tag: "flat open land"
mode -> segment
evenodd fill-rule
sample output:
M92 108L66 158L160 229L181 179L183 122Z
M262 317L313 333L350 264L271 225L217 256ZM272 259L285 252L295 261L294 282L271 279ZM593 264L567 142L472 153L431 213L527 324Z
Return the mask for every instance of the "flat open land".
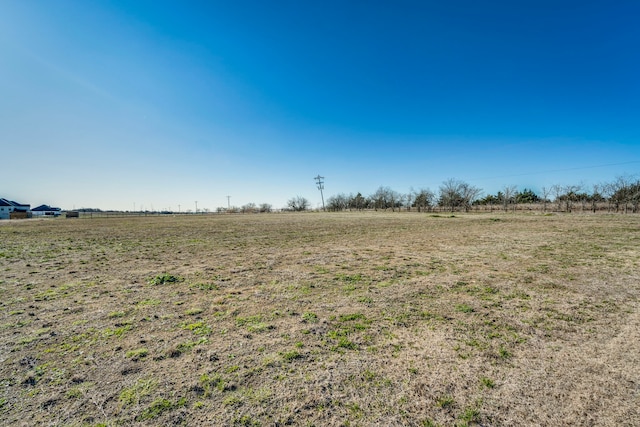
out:
M330 213L221 215L4 221L0 231L0 424L33 426L226 425L347 425L640 426L640 216L630 215L431 214L427 213Z

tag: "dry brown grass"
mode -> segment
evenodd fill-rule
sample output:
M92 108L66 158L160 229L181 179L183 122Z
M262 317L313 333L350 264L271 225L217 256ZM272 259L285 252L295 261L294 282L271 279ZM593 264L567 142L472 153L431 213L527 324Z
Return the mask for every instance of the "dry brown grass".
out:
M443 216L408 213L345 213L22 221L0 226L0 417L6 425L419 425L640 425L640 218L636 216L495 214Z

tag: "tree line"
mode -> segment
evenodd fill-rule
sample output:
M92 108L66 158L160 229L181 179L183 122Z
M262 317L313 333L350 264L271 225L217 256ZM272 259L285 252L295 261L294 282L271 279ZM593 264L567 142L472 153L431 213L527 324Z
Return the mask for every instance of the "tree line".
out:
M589 186L581 184L543 186L538 194L529 188L518 192L516 185L506 185L495 194L483 195L483 190L464 181L453 178L444 181L435 192L428 188L412 189L404 194L382 185L372 194L365 196L360 192L353 194L340 193L329 197L326 202L326 209L330 211L361 210L388 210L395 211L402 210L423 212L438 211L492 211L541 210L545 212L550 210L562 212L585 211L629 212L636 213L640 211L640 179L629 176L621 176L612 181ZM305 197L297 196L288 201L287 208L296 211L303 211L309 209L309 202Z

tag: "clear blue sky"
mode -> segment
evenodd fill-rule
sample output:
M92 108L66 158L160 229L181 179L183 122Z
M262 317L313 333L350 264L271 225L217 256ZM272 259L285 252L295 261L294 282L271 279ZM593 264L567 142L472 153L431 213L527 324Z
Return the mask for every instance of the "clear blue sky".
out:
M640 171L640 1L510 1L161 1L1 0L0 9L0 196L35 205L45 203L64 208L95 207L105 209L185 209L226 207L228 194L233 205L267 202L281 208L294 195L306 196L315 207L321 200L312 177L325 175L325 194L359 192L370 195L382 184L400 192L426 187L436 190L447 178L458 178L494 194L506 184L535 189L555 184L591 184Z

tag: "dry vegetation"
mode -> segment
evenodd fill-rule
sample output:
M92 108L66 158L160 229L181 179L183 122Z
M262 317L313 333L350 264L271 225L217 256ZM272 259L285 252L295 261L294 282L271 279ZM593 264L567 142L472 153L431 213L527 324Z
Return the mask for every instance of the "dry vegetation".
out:
M372 213L311 214L7 221L0 226L0 418L7 425L113 426L118 425L548 425L640 425L640 217L628 215L448 215Z

